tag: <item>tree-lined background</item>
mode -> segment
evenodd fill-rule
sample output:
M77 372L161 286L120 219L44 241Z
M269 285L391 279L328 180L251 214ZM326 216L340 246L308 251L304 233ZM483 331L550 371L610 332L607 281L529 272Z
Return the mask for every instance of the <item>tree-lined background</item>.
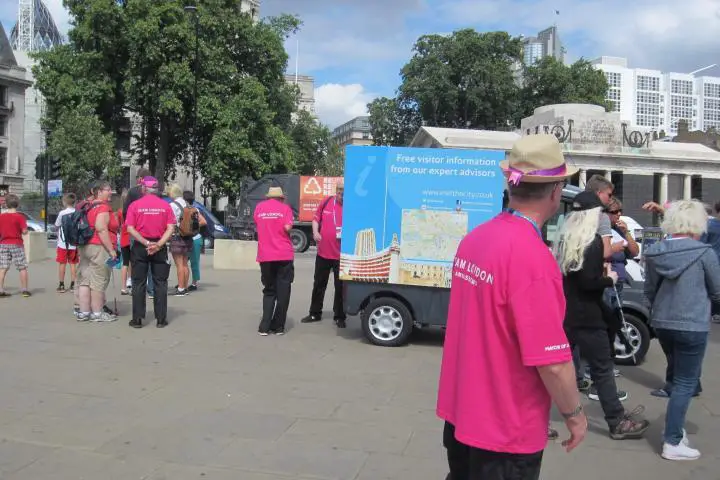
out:
M236 197L246 176L256 178L268 173L288 173L342 175L342 151L332 140L330 130L308 112L298 109L299 89L285 80L288 58L283 42L301 27L300 19L289 14L253 22L249 15L238 13L236 0L199 0L196 14L184 10L186 0L64 0L73 21L66 44L38 54L33 74L46 103L43 124L48 134L48 153L60 159L65 184L72 188L101 177L115 178L120 174L119 143L131 129L135 135L132 157L140 165L147 165L160 179L172 179L180 167L191 167L193 147L193 118L195 75L199 76L197 97L198 167L205 194ZM368 105L373 139L377 145L407 145L421 125L473 129L512 130L539 105L572 102L606 105L607 84L604 74L583 60L567 66L548 56L532 66L522 66L522 40L505 32L479 32L468 28L449 35L423 35L414 44L412 57L400 71L401 83L394 98L379 97ZM197 15L199 68L195 64L196 29L193 15ZM129 125L129 117L136 122L135 129Z

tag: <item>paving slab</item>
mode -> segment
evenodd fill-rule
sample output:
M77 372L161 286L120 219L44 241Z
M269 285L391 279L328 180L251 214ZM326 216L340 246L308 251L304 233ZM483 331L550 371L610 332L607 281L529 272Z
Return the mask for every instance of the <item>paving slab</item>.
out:
M349 319L348 329L339 331L332 325L330 310L319 324L305 325L298 322L307 312L313 277L312 251L297 257L287 336L260 338L256 333L261 311L261 291L258 272L212 271L210 258L203 258L201 291L184 298L169 298L170 327L158 330L152 323L137 331L128 327L130 298L119 294L119 274L108 291L109 303L117 306L123 318L109 325L78 324L71 315L73 295L54 293L55 265L49 261L31 264L30 274L34 295L28 300L17 295L0 301L0 320L4 329L0 341L0 477L4 480L84 479L173 480L206 479L279 480L443 480L447 471L441 436L443 424L433 415L443 338L439 331L418 332L407 347L379 348L366 343L356 319ZM626 479L720 480L720 334L713 332L703 370L704 394L690 405L687 427L691 440L704 454L698 462L674 463L661 460L659 453L666 400L650 397L649 391L663 384L664 360L658 345L652 346L646 363L639 367L622 367L618 385L629 392L628 409L642 403L653 424L645 440L618 443L609 439L598 402L585 401L592 426L585 443L572 454L565 453L559 442L547 445L542 480L564 479L573 471L586 480ZM11 270L7 279L11 291L17 291L17 274ZM562 419L553 411L553 424L563 433ZM329 309L333 287L329 287L326 304Z

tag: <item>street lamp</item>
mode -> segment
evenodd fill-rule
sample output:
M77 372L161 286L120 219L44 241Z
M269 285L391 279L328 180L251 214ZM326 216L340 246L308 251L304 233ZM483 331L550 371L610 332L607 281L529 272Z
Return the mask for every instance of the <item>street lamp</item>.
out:
M192 173L192 191L194 195L196 191L197 174L198 140L197 109L198 105L198 88L199 66L199 16L197 7L192 5L183 7L185 11L193 14L195 26L195 48L194 71L193 107L193 150Z

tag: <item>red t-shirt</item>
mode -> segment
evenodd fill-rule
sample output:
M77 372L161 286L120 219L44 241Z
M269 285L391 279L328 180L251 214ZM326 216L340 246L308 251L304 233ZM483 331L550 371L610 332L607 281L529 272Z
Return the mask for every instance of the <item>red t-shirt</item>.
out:
M6 213L0 214L0 244L11 245L17 245L21 246L24 244L22 236L23 232L27 231L27 224L25 216L19 213L13 212L15 213Z
M130 204L125 221L126 227L133 226L145 239L154 240L158 240L165 234L168 225L176 225L176 219L172 209L168 203L156 195L152 194L147 194Z
M258 240L257 262L282 261L293 260L294 254L292 242L285 227L293 224L293 213L290 206L277 199L268 199L257 204L254 214L254 220L256 224Z
M118 209L116 213L118 219L121 225L120 244L120 248L129 247L130 245L130 236L127 230L127 226L124 220L123 216L122 209Z
M461 241L454 262L450 301L439 386L437 415L454 425L457 440L469 446L502 453L527 454L543 450L546 445L551 399L535 367L571 361L571 351L563 327L565 303L560 270L550 251L529 221L507 213L503 213L472 231Z
M323 258L330 260L340 260L340 240L338 237L339 229L342 225L342 205L336 201L336 197L328 197L320 203L314 216L314 220L320 222L321 218L320 230L321 240L317 246L318 255Z
M110 220L108 226L108 231L111 243L115 248L117 244L117 233L120 228L120 222L110 206L107 202L102 202L98 203L96 202L94 207L89 210L87 215L89 224L94 227L98 215L102 213L109 213ZM102 243L97 232L95 232L89 243L95 245L102 245Z

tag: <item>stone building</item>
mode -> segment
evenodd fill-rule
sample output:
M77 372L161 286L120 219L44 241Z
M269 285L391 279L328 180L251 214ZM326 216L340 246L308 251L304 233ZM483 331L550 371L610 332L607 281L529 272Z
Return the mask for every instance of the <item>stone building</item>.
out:
M522 119L520 132L502 132L422 127L410 144L415 147L499 149L508 151L520 136L541 133L552 133L561 141L568 162L581 169L571 182L582 187L592 174L603 174L616 185L616 195L624 202L624 214L633 218L643 225L653 224L653 216L641 209L642 203L652 200L662 203L672 199L695 198L710 203L720 200L720 153L702 144L653 141L654 132L632 129L622 122L618 112L607 112L601 107L592 105L562 104L537 108L533 116Z
M18 65L3 27L0 23L0 203L4 203L4 196L10 193L22 194L24 190L24 180L25 176L24 159L25 90L32 84L26 78L26 70Z
M673 142L684 143L697 143L702 144L710 148L720 151L720 130L716 129L709 129L706 131L689 131L687 120L681 120L678 124L678 133L672 140Z

